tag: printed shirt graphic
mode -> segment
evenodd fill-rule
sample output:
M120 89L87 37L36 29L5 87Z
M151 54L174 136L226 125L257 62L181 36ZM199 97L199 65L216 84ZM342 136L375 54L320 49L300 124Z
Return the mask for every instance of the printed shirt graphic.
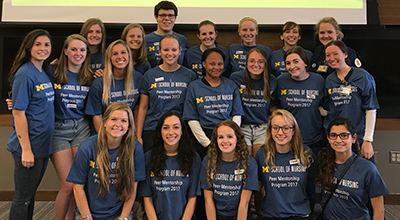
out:
M99 69L104 69L104 61L103 56L100 50L99 51L93 54L91 54L91 62L90 67L93 73L93 74Z

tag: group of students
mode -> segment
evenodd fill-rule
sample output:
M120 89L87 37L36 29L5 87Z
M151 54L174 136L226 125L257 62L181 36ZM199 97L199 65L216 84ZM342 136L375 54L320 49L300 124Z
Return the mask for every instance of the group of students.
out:
M378 105L373 77L362 68L358 54L342 42L343 34L333 17L322 18L315 28L321 44L313 54L297 45L301 37L299 25L293 22L284 23L281 35L283 49L273 52L267 47L256 43L258 28L256 19L245 17L240 22L238 31L243 43L231 45L228 49L216 44L217 30L213 22L206 20L198 25L198 36L202 44L189 49L186 37L172 31L177 14L177 7L170 1L162 1L155 6L154 15L158 24L156 31L146 35L141 24L130 24L125 27L120 40L113 41L105 51L106 30L100 19L91 18L85 22L79 34L68 35L58 60L45 69L44 64L51 52L51 36L47 31L40 29L31 31L24 39L11 68L13 128L7 147L15 160L15 193L9 219L32 219L35 194L51 157L60 181L60 190L56 199L56 219L132 219L131 209L137 193L143 197L146 219L191 219L196 208L196 197L200 195L197 206L203 204L208 219L250 219L249 204L253 193L259 190L258 180L263 187L259 216L265 219L305 219L310 217L314 201L315 183L323 188L324 217L328 219L369 219L370 215L383 220L383 197L388 191L375 166L359 157L339 184L332 199L326 200L346 165L358 155L360 143L362 157L373 161L373 133ZM372 203L373 213L365 207L368 201ZM197 207L198 212L197 219L201 219L201 208Z

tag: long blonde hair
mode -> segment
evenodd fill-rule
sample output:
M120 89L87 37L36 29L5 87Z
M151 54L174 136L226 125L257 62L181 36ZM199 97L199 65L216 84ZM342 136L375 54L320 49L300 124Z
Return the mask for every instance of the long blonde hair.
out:
M266 131L267 135L266 141L262 148L266 152L266 156L265 160L266 164L270 166L275 167L275 157L277 149L276 148L276 144L272 136L271 127L272 119L277 116L282 116L285 120L288 125L292 127L294 134L290 142L290 152L301 162L298 164L308 168L311 164L312 158L308 153L309 149L304 151L303 147L303 143L299 127L295 118L291 113L286 110L281 109L277 109L271 114Z
M113 65L111 61L112 51L113 47L118 44L121 44L125 46L129 55L129 62L127 66L126 66L124 70L125 74L125 95L127 99L131 93L132 93L134 89L133 74L133 68L131 51L127 44L122 40L120 39L113 42L108 46L106 54L105 62L105 66L103 78L103 89L102 100L104 104L108 105L110 101L111 95L111 87L115 84L114 80L113 69Z
M65 52L69 46L70 43L74 40L79 40L86 44L86 57L79 71L78 76L78 84L86 86L90 86L91 83L93 79L92 72L90 68L90 54L88 41L82 36L78 34L73 34L68 36L64 43L60 56L60 58L54 73L57 83L64 85L68 83L67 73L68 69L68 58Z
M137 140L135 134L135 129L134 125L133 114L129 106L123 102L114 102L108 106L103 115L102 124L99 130L97 144L97 154L96 161L98 169L98 177L99 181L98 190L98 195L106 197L110 192L109 188L110 176L110 158L107 137L107 132L104 126L112 113L117 110L122 110L128 113L129 121L129 126L127 131L122 138L118 151L117 168L117 176L116 191L119 199L124 202L130 198L135 180L134 156L135 144Z

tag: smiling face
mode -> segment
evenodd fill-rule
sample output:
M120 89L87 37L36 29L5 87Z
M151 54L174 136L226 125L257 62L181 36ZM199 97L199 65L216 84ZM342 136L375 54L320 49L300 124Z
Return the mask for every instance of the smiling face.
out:
M338 34L334 26L330 23L320 23L318 34L320 42L325 46L330 42L334 40L337 40Z
M178 59L181 53L181 51L178 40L174 38L170 37L166 37L168 38L164 38L160 43L160 48L159 52L164 63L168 65L175 65L178 63Z
M120 70L125 68L129 63L129 53L127 49L123 44L120 43L113 46L111 53L111 62L113 66L114 69L118 69Z
M69 43L67 48L64 51L65 54L68 58L68 65L77 66L81 66L85 60L87 55L87 51L88 49L86 45L83 41L76 39L74 39Z
M113 111L105 122L104 125L106 132L107 137L109 140L116 139L122 139L122 138L126 133L129 127L129 119L128 114L126 111L122 110L117 110Z
M306 69L307 65L301 58L298 53L290 53L286 58L286 68L290 74L293 79L298 80L302 80L308 77L308 75Z
M50 39L47 36L43 35L36 38L31 48L30 47L31 60L35 62L42 62L48 58L50 56L52 47Z
M96 24L95 24L91 26L87 35L87 38L89 45L93 46L100 45L102 41L102 31L100 25Z
M334 69L339 69L342 67L343 67L347 66L346 62L346 58L349 56L343 52L338 46L334 45L329 45L325 50L326 60L329 66Z
M165 119L163 124L161 128L161 135L164 142L164 148L172 148L176 148L179 146L179 142L182 136L182 126L180 120L177 116L173 115L166 118Z
M293 126L292 124L288 124L285 119L282 115L277 115L271 119L271 131L272 137L275 142L275 146L278 148L283 149L290 149L290 141L291 141L294 134L294 132L292 128ZM276 131L274 127L278 128Z
M172 32L176 18L174 10L170 9L171 10L160 9L158 12L157 16L156 14L155 16L158 26L157 25L157 30L161 30L160 31L165 33L165 34L169 33L173 33Z
M285 46L292 46L297 45L297 43L300 39L299 27L295 26L293 28L286 30L282 34L280 37L284 42Z
M256 35L258 34L256 25L254 22L247 20L242 23L241 26L239 33L240 37L241 36L243 43L247 46L252 46L256 45Z
M246 65L252 79L259 79L261 78L263 73L264 73L266 63L265 62L264 58L259 52L255 51L247 55L247 61Z
M215 40L217 36L217 34L213 25L209 24L207 24L200 27L199 30L200 33L197 34L197 36L200 40L202 45L206 48L216 47L215 46Z
M130 49L134 50L138 50L143 44L143 34L142 30L138 27L133 27L135 28L130 29L127 34L126 37L126 42L130 48Z
M328 140L330 145L334 151L338 154L342 154L351 155L352 153L352 144L354 144L357 140L356 136L348 135L347 139L337 136L336 139L330 139L328 134ZM350 133L347 128L343 125L339 125L335 126L332 126L330 130L329 134L333 134L332 133L337 135L342 134L350 134Z
M237 138L235 132L232 128L228 126L222 125L217 130L217 140L218 146L222 153L223 159L224 157L226 158L230 157L234 155L237 142Z
M217 78L219 78L221 75L224 69L224 62L223 58L220 53L215 52L211 52L207 57L203 63L202 61L202 66L206 71L206 77Z

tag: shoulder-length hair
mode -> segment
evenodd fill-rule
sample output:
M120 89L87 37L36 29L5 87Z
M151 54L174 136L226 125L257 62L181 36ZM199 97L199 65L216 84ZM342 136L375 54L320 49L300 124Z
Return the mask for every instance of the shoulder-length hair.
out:
M179 141L177 160L182 173L185 177L189 174L192 169L192 165L194 160L195 155L195 151L189 134L189 131L180 114L176 112L170 111L161 116L158 122L156 129L154 138L154 142L151 153L150 169L156 177L163 177L163 170L165 169L167 156L166 151L164 147L164 143L161 132L163 126L166 118L174 116L178 117L181 125L182 133L181 137Z
M246 57L246 65L244 79L243 79L245 87L246 87L245 92L245 96L250 97L255 97L255 92L253 88L254 87L254 83L253 83L251 78L251 74L247 66L250 54L254 52L258 52L262 57L265 64L263 74L262 72L263 88L263 95L265 100L267 100L273 96L271 96L270 81L270 75L268 69L269 66L268 57L267 53L263 50L259 48L252 48L248 53Z
M117 110L123 110L128 114L129 120L129 126L127 131L123 136L118 150L117 171L117 176L116 191L119 199L124 202L130 198L135 180L134 155L136 140L133 114L129 106L123 102L114 102L108 106L103 115L102 124L99 130L97 144L97 154L96 161L98 169L98 175L99 183L98 187L99 195L106 197L110 192L109 188L110 174L110 158L108 144L107 132L104 126L109 119L112 113Z
M333 149L329 143L326 147L321 150L318 156L319 166L319 174L315 180L316 184L320 186L328 187L328 189L332 190L335 170L336 164L335 159L336 161L336 155ZM356 132L355 128L351 122L346 118L337 118L332 121L328 126L327 133L329 134L333 126L337 126L341 125L345 126L352 137L356 139L355 143L352 144L352 151L358 155L360 155L360 150L359 143L356 136Z
M27 34L23 40L21 45L16 55L9 73L9 82L12 83L12 81L17 71L24 63L28 62L31 58L31 52L30 52L33 46L36 39L41 36L46 36L50 39L50 43L52 43L52 39L50 34L48 31L41 29L35 29Z
M336 32L337 32L337 40L341 41L344 37L344 35L342 31L341 30L340 26L334 17L324 17L315 25L314 30L315 30L315 34L317 37L319 33L320 25L323 23L329 23L334 27Z
M234 154L236 161L237 165L237 169L244 169L245 171L243 174L243 184L246 184L247 177L250 160L249 159L249 153L247 149L247 145L244 138L244 135L241 129L234 121L230 120L225 120L217 124L213 131L210 145L208 146L208 150L207 154L208 158L207 169L206 167L208 185L211 186L213 181L211 178L211 176L219 171L219 166L221 162L222 158L222 153L218 145L218 129L222 126L227 126L234 130L237 141Z
M126 66L124 70L125 74L125 93L126 99L132 93L134 89L133 74L133 68L131 51L127 44L126 45L125 41L119 39L113 42L108 46L106 54L105 62L105 66L103 78L103 90L102 99L103 103L107 105L110 101L111 95L111 88L114 83L113 65L111 59L113 47L118 44L120 44L124 45L129 55L129 62L127 66Z
M282 116L285 120L287 124L291 127L294 133L290 142L290 152L300 161L299 165L306 167L310 167L312 161L312 157L308 153L309 150L304 150L303 143L299 127L295 118L289 111L281 109L276 109L271 115L267 127L267 132L266 130L267 135L266 142L262 147L263 150L266 151L266 156L265 160L266 164L270 166L275 167L275 156L277 151L276 144L272 136L272 119L277 116Z
M145 32L143 28L140 24L136 23L130 23L132 24L128 24L124 29L121 36L121 39L126 42L128 32L132 29L135 28L140 28L140 29L142 32L142 44L138 50L132 58L132 60L136 62L138 65L143 66L148 64L147 56L147 52L145 44L146 40L145 39Z
M54 76L55 76L57 83L64 85L68 83L67 70L68 72L68 58L65 52L68 48L70 43L74 40L78 40L83 42L86 46L86 57L78 73L78 84L86 86L90 86L91 83L93 79L92 72L90 68L90 56L89 45L86 39L82 36L78 34L73 34L69 36L68 36L64 43L63 47L61 52L59 61L55 70Z
M98 18L88 18L90 19L86 20L82 27L79 34L86 38L89 32L90 28L94 25L98 24L100 26L102 34L102 40L100 44L98 45L98 49L100 50L103 57L104 57L104 54L106 46L106 30L104 25L102 21Z

